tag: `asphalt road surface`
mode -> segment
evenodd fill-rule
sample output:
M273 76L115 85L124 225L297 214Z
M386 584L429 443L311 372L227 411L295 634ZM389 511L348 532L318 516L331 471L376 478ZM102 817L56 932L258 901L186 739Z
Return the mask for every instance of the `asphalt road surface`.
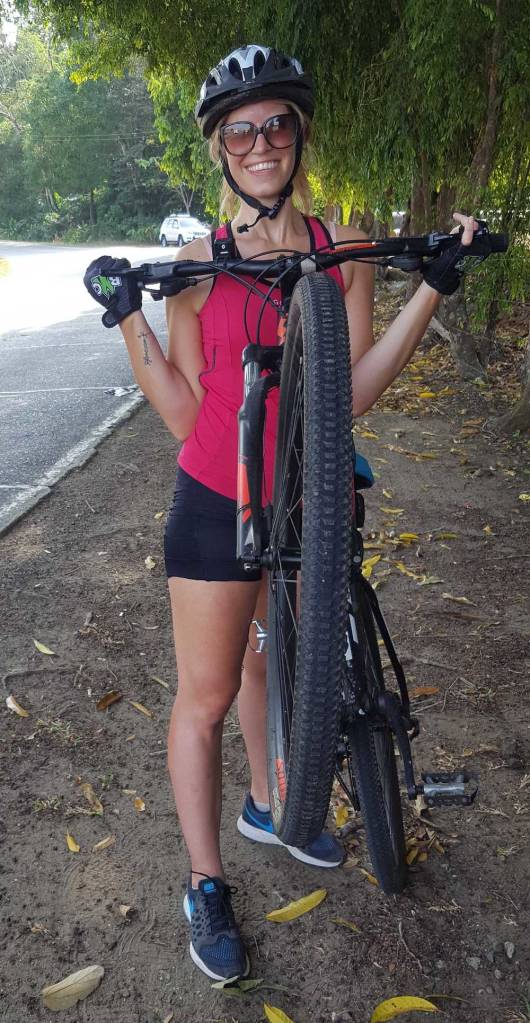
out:
M66 246L0 241L0 532L36 502L70 468L83 462L101 438L142 399L132 377L126 349L118 328L108 330L101 325L102 309L88 296L81 279L88 263L102 251L102 246ZM132 263L172 259L173 251L154 246L106 245L103 250L112 255L126 256ZM161 343L165 344L164 302L155 303L147 296L143 302L149 321Z

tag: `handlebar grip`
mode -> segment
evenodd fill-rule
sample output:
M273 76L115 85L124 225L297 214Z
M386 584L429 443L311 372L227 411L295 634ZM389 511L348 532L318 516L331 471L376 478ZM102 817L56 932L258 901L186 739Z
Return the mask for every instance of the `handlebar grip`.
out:
M491 234L489 239L491 246L491 252L503 252L507 251L509 244L509 239L507 234Z

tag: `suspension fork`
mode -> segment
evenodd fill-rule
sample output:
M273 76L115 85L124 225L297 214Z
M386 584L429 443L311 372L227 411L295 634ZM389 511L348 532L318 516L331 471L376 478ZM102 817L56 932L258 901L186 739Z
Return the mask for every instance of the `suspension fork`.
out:
M250 344L243 350L244 389L244 402L238 413L238 466L237 489L237 558L242 562L245 569L250 570L260 567L262 555L268 541L267 528L271 513L270 505L264 510L262 504L263 460L263 434L265 418L266 399L269 391L280 384L280 367L283 349L277 345L269 346ZM262 376L263 370L269 370L268 375Z

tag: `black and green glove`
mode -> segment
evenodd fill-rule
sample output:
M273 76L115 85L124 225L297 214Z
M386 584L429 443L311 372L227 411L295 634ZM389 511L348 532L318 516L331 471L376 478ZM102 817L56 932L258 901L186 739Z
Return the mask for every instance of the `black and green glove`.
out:
M83 279L85 286L92 297L107 310L101 319L104 326L110 328L115 326L132 313L140 309L142 305L142 297L140 288L134 279L121 275L120 271L131 267L131 263L126 259L117 259L104 255L97 258L88 266Z

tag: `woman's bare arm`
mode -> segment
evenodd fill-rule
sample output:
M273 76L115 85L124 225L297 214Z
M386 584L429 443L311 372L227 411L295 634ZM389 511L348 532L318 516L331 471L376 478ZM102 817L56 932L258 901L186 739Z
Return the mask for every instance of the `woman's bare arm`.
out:
M119 325L127 347L134 376L142 392L159 414L172 434L179 440L184 439L193 428L197 413L197 400L184 375L168 361L142 311L136 311L122 321Z

